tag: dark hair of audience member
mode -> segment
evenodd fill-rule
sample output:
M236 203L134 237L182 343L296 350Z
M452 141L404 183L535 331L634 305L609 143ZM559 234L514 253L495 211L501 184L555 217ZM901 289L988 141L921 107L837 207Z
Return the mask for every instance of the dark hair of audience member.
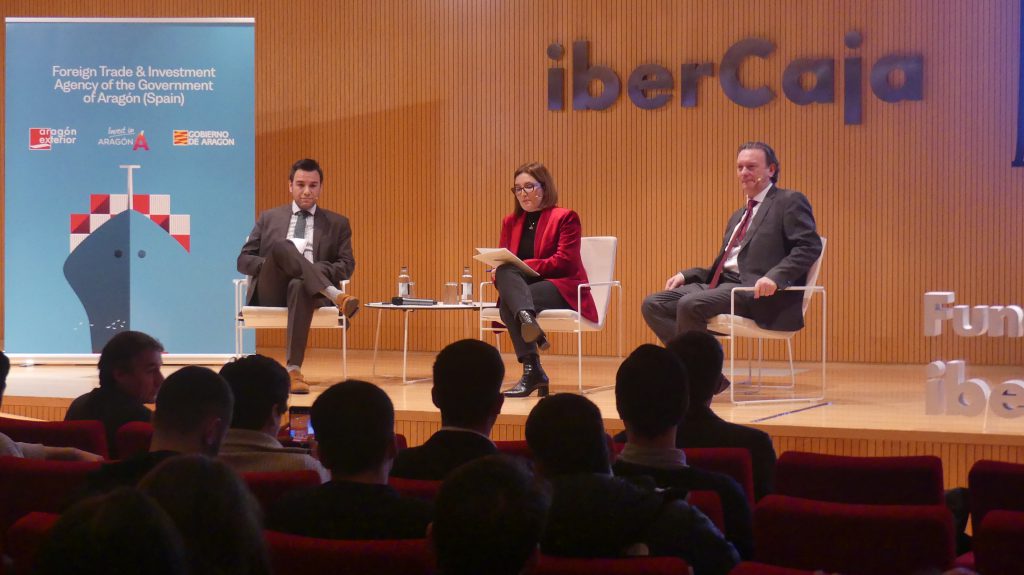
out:
M574 473L595 473L610 474L608 442L600 412L595 404L581 395L569 394L558 394L541 399L529 414L525 426L526 439L535 459L541 466L540 471L548 477Z
M702 331L690 331L676 337L668 342L667 349L672 352L682 361L689 377L689 386L690 408L692 410L709 404L719 386L723 368L724 354L721 344L713 335Z
M38 552L34 573L41 575L63 575L69 573L80 575L144 575L176 575L188 573L183 542L171 519L152 499L132 488L120 488L110 493L84 500L65 511L54 525Z
M263 429L267 422L268 415L274 409L276 414L281 415L286 411L289 394L290 379L286 369L274 359L258 354L254 354L226 363L221 369L219 373L230 385L234 398L234 406L231 427L258 431Z
M132 369L132 362L141 353L152 350L163 352L164 348L160 342L146 333L135 331L122 331L111 338L103 348L98 361L99 379L100 387L108 387L116 384L115 371L128 371Z
M484 423L493 412L496 404L501 397L500 390L505 373L504 364L497 349L479 340L465 339L446 346L437 356L433 365L433 382L432 394L433 402L441 411L443 425L473 427Z
M139 483L139 489L158 503L175 524L184 541L191 575L268 575L272 572L262 527L262 518L259 505L239 475L224 463L202 455L181 455L164 461L145 476Z
M535 477L523 461L503 455L492 455L469 462L456 469L443 483L436 499L434 520L430 530L430 539L435 552L439 571L445 575L467 575L485 573L495 575L518 574L537 549L543 531L551 497L548 485Z
M3 396L6 389L6 383L9 373L11 365L8 356L0 350L0 405L2 405Z
M220 417L226 425L230 423L233 409L233 398L230 388L225 380L215 372L207 368L199 366L185 366L166 378L156 398L153 426L161 430L184 434L191 434L210 417Z
M644 344L635 349L621 364L616 374L615 395L617 411L629 430L643 437L652 438L659 436L682 421L689 405L689 393L687 371L675 354L659 346Z
M324 466L335 474L350 475L372 469L383 462L394 445L394 409L391 401L385 392L374 384L358 380L348 380L334 385L317 397L312 406L310 418L316 434L318 457Z

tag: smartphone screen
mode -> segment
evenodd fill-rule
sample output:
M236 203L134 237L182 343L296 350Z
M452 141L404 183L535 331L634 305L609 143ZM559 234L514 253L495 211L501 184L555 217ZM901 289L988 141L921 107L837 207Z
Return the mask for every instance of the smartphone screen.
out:
M309 407L304 407L296 406L289 409L289 431L291 440L300 443L306 443L315 435L310 420Z

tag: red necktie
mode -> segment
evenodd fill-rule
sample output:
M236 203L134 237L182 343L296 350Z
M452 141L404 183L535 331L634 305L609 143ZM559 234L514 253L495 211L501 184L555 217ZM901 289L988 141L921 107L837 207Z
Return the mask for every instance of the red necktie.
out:
M713 289L718 285L725 262L731 252L743 239L751 221L753 210L758 202L752 199L748 199L746 210L739 227L726 249L723 253L714 273L713 277L709 284L709 289Z

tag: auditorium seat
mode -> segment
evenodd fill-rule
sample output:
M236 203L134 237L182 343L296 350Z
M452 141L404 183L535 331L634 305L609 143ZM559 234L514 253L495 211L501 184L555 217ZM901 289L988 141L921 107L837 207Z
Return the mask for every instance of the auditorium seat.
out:
M86 462L37 460L9 457L0 457L0 537L18 519L30 512L37 511L57 513L84 488L87 476L101 467L101 462Z
M293 471L249 472L241 474L243 479L264 510L269 511L276 502L284 495L292 490L320 485L321 481L318 473L313 470L298 470Z
M710 490L695 490L689 492L686 500L691 505L697 508L709 518L721 532L725 533L725 524L724 513L720 497L717 492Z
M412 479L396 477L389 477L388 484L404 496L416 498L431 501L435 500L441 485L442 481Z
M140 453L148 452L153 434L153 427L151 423L145 422L131 422L121 426L117 431L115 437L115 452L119 459L125 459Z
M513 456L516 456L528 459L532 459L532 452L525 440L508 440L504 441L494 441L494 443L500 453Z
M821 571L815 571L783 567L752 561L744 561L739 564L729 572L729 575L821 575Z
M526 571L528 575L682 575L690 572L688 564L682 559L675 557L640 557L618 558L592 558L558 557L541 554L536 564Z
M404 435L400 433L396 433L395 438L396 448L400 451L408 448L408 443L407 439Z
M850 575L904 574L933 570L942 571L952 566L954 558L954 540L951 516L945 505L871 505L828 502L778 495L768 495L757 504L754 514L755 561L784 567L842 573Z
M972 467L968 476L968 482L972 523L972 530L977 533L984 518L989 511L997 509L1019 511L1024 511L1024 464L1011 463L988 460L978 460Z
M380 540L358 541L318 539L265 530L266 540L268 544L273 570L276 575L312 575L329 573L333 575L430 575L433 571L433 559L426 539L404 540Z
M106 459L110 457L105 431L102 422L89 420L75 421L31 421L0 417L0 432L17 442L34 443L57 447L72 447L100 455Z
M993 509L986 514L974 536L973 542L976 571L984 575L1018 575L1024 571L1024 558L1021 553L1022 544L1024 544L1024 512L997 509Z
M752 462L750 451L744 448L721 448L684 448L688 465L696 468L728 475L737 481L744 491L751 506L755 504Z
M6 532L6 545L3 551L11 558L14 574L27 574L32 572L37 554L52 527L60 517L58 513L32 512L17 520Z
M779 457L776 465L775 494L840 503L886 505L927 505L944 504L942 461L936 456L856 457L789 451Z

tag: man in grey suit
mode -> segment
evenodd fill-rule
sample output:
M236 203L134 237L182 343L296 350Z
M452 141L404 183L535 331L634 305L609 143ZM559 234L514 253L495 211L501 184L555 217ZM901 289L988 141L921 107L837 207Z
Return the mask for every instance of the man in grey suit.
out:
M645 320L664 344L678 334L693 330L707 331L708 320L718 314L729 313L731 288L738 286L753 286L755 291L736 294L736 314L752 318L762 328L789 331L803 327L802 292L776 292L787 287L805 284L808 271L820 255L822 247L810 204L802 193L777 187L780 165L773 149L763 142L749 142L739 147L736 168L740 185L747 199L747 205L733 214L727 224L719 254L710 268L691 268L679 272L668 279L664 290L650 295L643 301L642 312Z
M237 260L238 271L251 277L246 304L288 308L286 365L291 376L291 393L309 393L309 388L300 370L315 308L335 304L348 319L358 311L358 299L342 292L337 286L352 275L355 265L351 243L350 221L344 216L318 207L317 202L322 188L323 172L316 160L304 159L293 164L289 177L290 204L267 210L260 215Z

